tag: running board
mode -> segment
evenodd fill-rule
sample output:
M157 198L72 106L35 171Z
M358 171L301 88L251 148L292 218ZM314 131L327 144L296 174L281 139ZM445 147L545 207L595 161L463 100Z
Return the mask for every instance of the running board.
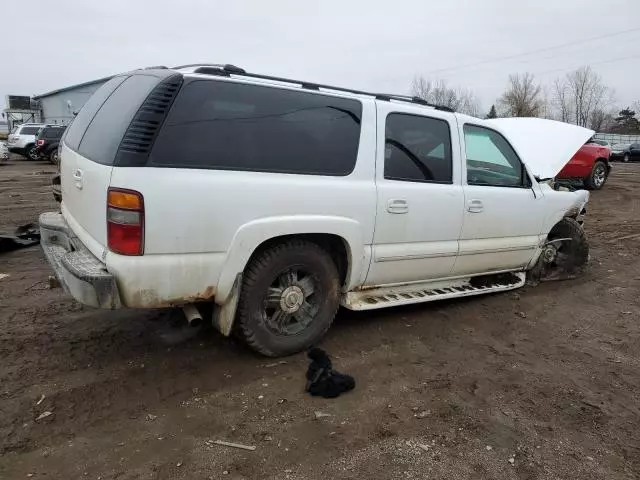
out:
M507 274L491 275L484 277L465 278L446 281L441 281L373 288L349 292L342 296L341 305L350 310L367 310L406 305L462 297L507 291L519 288L525 285L526 272L516 272Z

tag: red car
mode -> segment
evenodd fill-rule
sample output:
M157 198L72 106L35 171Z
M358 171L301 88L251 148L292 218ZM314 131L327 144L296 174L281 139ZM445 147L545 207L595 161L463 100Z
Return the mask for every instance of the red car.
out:
M606 181L611 170L610 160L611 152L611 148L594 143L586 143L576 153L555 178L562 180L578 181L583 183L585 188L589 190L596 190L602 188Z

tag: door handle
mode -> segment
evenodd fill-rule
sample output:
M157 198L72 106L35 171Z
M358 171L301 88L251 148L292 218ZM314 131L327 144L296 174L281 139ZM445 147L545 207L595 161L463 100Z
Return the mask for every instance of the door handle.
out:
M81 170L79 169L75 169L77 170L74 170L72 175L74 180L75 185L78 189L82 189L83 187L83 174Z
M393 214L403 214L408 213L409 209L407 201L402 199L390 199L387 204L387 212Z
M479 213L483 211L483 204L481 200L470 200L467 205L467 208L468 212L473 213Z

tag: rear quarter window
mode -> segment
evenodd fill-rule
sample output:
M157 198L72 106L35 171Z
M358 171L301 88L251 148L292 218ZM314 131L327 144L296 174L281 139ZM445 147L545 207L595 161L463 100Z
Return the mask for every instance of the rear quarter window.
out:
M37 134L40 127L34 126L36 127L24 126L26 127L22 127L19 133L21 135L35 135Z
M96 91L83 106L78 113L71 124L65 137L65 144L73 150L77 150L84 134L88 126L97 112L106 100L123 81L129 77L125 76L119 76L111 79Z
M137 110L150 92L158 83L158 77L144 75L132 75L119 85L100 107L88 126L77 151L83 156L93 161L106 165L112 165L118 148L124 134Z
M222 81L197 80L183 86L155 143L150 158L150 166L196 168L340 176L348 175L355 166L359 142L362 107L360 101L305 92Z

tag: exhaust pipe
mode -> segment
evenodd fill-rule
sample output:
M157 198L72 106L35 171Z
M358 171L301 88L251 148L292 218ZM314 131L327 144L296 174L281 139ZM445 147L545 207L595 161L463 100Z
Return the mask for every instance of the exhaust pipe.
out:
M189 326L193 327L197 327L203 324L203 319L200 313L196 307L192 304L188 304L183 307L183 312L185 316Z

